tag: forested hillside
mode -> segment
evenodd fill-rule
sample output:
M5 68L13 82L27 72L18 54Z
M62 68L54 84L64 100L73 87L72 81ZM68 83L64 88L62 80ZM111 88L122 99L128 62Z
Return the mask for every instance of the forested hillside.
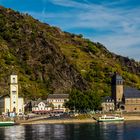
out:
M117 55L108 51L102 44L93 42L85 38L81 35L77 35L61 31L59 28L51 26L45 23L42 23L39 21L26 14L21 14L10 9L0 7L0 94L8 93L9 85L9 78L10 74L18 74L19 80L19 90L20 94L27 98L36 98L40 97L44 98L50 93L65 93L72 89L87 90L97 90L101 97L110 93L110 79L113 73L117 71L122 75L125 80L125 84L140 88L140 63L128 58Z

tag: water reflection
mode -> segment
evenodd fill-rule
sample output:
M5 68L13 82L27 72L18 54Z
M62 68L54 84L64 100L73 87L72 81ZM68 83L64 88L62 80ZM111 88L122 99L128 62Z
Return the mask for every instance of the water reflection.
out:
M82 124L54 124L34 125L17 126L5 127L0 127L0 140L93 140L91 139L100 140L135 140L140 139L140 123L136 122L132 122L134 123L102 123Z
M15 140L18 139L16 140L20 139L24 139L24 127L22 126L11 126L9 127L0 127L0 139L11 140Z
M98 124L100 125L100 129L98 130L102 131L102 134L104 138L104 140L115 139L119 140L123 140L123 132L124 128L123 130L124 124L124 122L109 122L111 123L107 122L102 123Z

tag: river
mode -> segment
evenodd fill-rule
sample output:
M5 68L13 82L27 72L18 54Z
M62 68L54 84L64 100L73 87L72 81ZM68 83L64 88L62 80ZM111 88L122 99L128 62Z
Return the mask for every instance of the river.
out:
M123 122L121 123L101 123L81 124L54 124L34 125L21 125L6 127L0 127L0 140L140 140L140 122Z

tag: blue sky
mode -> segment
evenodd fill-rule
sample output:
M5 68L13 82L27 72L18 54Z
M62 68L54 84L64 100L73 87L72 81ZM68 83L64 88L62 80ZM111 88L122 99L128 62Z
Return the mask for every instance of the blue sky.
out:
M108 50L115 53L133 58L139 61L140 59L140 0L0 0L0 4L5 7L14 9L24 13L28 13L37 19L43 22L49 23L50 25L59 26L62 30L78 34L83 34L85 38L88 38L96 42L100 42L105 45Z

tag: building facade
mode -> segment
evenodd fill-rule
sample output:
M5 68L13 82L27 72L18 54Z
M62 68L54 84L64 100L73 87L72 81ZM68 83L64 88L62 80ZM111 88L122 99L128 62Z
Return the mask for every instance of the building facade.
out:
M116 109L117 108L118 108L123 101L123 96L124 98L123 93L124 95L123 91L124 93L123 86L123 80L122 76L118 75L120 74L115 73L112 78L112 83L111 88L112 86L112 96L111 96L114 101Z
M125 106L124 107L125 111L130 112L140 112L140 90L135 89L137 88L126 87L128 88L124 88L124 100Z
M23 115L24 113L24 100L23 98L18 96L18 79L17 75L11 75L10 78L10 95L8 94L0 97L0 111L1 115L2 113L4 114L12 112L16 113L17 115L22 113Z
M51 111L53 109L49 106L48 105L48 104L46 100L39 100L37 101L32 101L32 112L38 114L45 114Z
M47 100L48 104L49 104L53 107L53 111L56 112L66 112L66 109L64 105L67 100L68 102L68 99L69 95L67 94L49 94Z
M112 78L112 99L114 99L115 109L118 110L116 109L122 110L128 112L140 112L140 90L136 89L137 88L128 87L124 87L123 83L123 79L120 75L115 73Z
M114 101L111 97L107 96L108 97L104 97L101 104L102 110L104 112L114 111L115 110L115 106Z

